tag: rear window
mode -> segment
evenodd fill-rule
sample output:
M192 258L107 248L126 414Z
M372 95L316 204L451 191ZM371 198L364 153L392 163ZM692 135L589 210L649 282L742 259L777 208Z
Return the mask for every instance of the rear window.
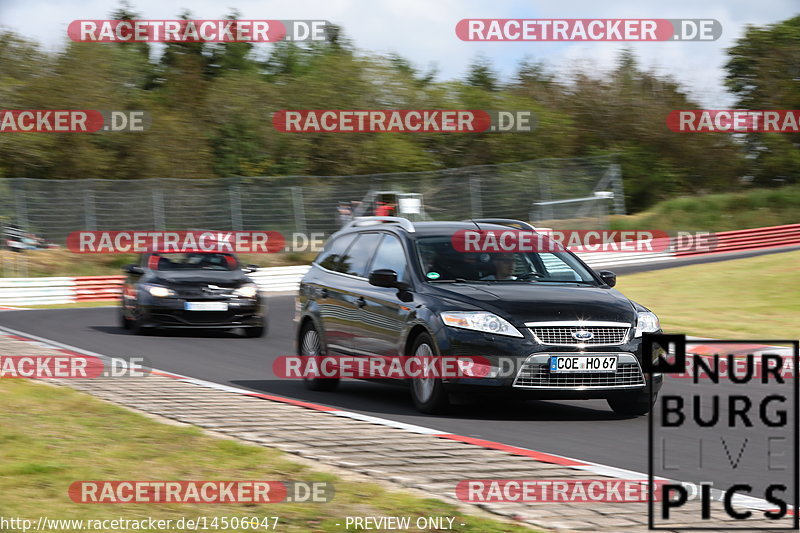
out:
M356 234L350 234L336 238L330 239L325 246L314 262L320 266L329 270L338 271L342 257L349 246L355 238Z
M342 260L341 267L341 271L350 275L361 277L367 277L367 267L376 249L381 238L381 234L375 233L365 233L359 235L355 242L350 246Z
M405 252L399 239L393 235L385 234L375 254L370 270L387 269L397 272L397 279L403 282L405 274L407 263Z

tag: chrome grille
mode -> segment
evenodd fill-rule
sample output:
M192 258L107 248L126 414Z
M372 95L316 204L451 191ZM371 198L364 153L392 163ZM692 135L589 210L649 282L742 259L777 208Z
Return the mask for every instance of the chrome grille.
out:
M618 363L616 373L592 373L586 372L550 373L548 363L532 362L525 362L519 372L514 383L514 387L532 387L572 389L580 387L593 388L633 387L645 385L645 380L638 363L632 362Z
M546 345L577 346L575 345L619 345L625 343L630 327L626 325L614 326L595 326L574 324L576 325L542 326L534 326L530 328L539 343ZM584 340L576 339L572 333L588 331L594 336L590 339Z

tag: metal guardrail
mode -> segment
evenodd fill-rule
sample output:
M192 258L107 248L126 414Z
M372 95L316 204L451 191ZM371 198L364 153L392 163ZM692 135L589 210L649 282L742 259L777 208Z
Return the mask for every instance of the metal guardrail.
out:
M716 233L716 246L711 251L701 250L673 251L673 248L659 252L590 252L578 252L579 256L592 268L601 268L664 261L693 255L726 253L730 252L800 245L800 224L789 225ZM115 300L119 298L123 276L94 276L88 277L6 278L0 278L0 306L70 303L84 301ZM260 292L293 292L298 289L300 281L311 266L308 265L262 268L248 275L259 285Z
M293 292L298 290L300 281L310 267L309 265L298 265L300 266L278 267L262 268L248 275L259 285L260 292Z
M83 277L4 278L0 278L0 306L62 304L86 301L114 301L119 299L124 276L90 276ZM263 268L249 275L259 286L261 292L292 292L298 289L299 284L309 265Z
M674 252L679 257L715 253L721 253L800 245L800 224L784 225L715 233L717 240L713 250L708 251L702 250L691 250Z

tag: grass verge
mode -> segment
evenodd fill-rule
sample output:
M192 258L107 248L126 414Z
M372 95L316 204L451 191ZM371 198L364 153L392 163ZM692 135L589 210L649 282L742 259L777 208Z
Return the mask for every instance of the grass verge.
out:
M41 514L53 519L138 519L149 517L168 519L206 517L280 517L276 531L286 532L342 532L345 516L412 516L412 525L418 516L455 516L453 531L483 533L532 531L525 527L463 514L453 506L440 501L387 490L376 484L346 481L328 473L321 473L287 459L281 451L210 436L196 428L165 424L64 387L53 387L23 380L0 380L0 472L0 516L28 518L36 522ZM75 480L229 480L326 481L334 484L335 496L330 503L253 505L137 504L92 505L73 503L68 496L68 486ZM227 531L253 531L245 528Z
M649 272L620 276L617 288L627 296L654 311L659 316L664 331L721 339L796 339L800 338L800 286L797 279L797 265L800 260L800 252L787 252L742 259L680 267Z
M800 185L771 189L758 189L737 193L713 194L695 197L676 198L664 201L650 209L636 215L618 216L611 217L611 227L618 230L633 229L648 229L668 231L727 231L741 229L800 223Z

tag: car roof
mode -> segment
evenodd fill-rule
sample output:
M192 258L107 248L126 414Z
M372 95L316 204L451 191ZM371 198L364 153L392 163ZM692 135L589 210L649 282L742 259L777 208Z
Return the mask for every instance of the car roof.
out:
M444 232L447 233L460 230L513 230L517 229L508 226L482 222L478 223L470 221L430 221L428 222L414 222L413 224L417 234L424 236L437 235Z
M424 222L413 222L414 232L412 233L405 231L400 225L391 223L380 223L371 225L347 228L341 232L343 234L356 233L380 230L388 230L398 234L404 234L411 238L422 236L448 235L456 231L463 230L492 230L499 231L516 229L508 226L483 222L477 223L470 221L426 221Z

